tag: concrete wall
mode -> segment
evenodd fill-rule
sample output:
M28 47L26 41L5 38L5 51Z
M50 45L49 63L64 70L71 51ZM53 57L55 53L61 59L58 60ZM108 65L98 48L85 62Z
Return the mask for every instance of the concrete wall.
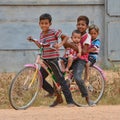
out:
M107 58L106 54L104 51L106 46L104 45L105 41L105 9L104 0L75 0L77 1L71 0L58 0L60 1L54 0L25 0L27 1L19 0L2 0L4 1L0 1L0 37L1 35L0 44L0 71L8 72L11 71L17 71L22 68L24 64L29 63L33 63L36 55L38 51L37 47L33 44L26 41L27 36L31 35L36 38L39 38L39 34L40 30L38 24L38 19L41 14L46 12L51 14L53 18L53 23L51 27L53 27L57 29L62 29L64 33L71 37L71 33L76 27L76 21L77 17L81 15L85 15L89 17L90 21L90 24L97 24L100 29L100 33L99 38L100 38L102 42L101 51L99 59L99 63L103 63L105 57Z

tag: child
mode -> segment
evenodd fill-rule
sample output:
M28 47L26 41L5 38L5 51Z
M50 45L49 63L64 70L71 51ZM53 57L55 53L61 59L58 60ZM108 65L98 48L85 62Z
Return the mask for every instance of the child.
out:
M88 76L89 72L89 66L91 66L96 62L98 55L101 43L99 39L97 38L99 34L99 28L95 25L94 24L90 26L89 29L89 33L91 36L91 42L92 40L91 46L88 51L89 51L89 53L88 60L89 60L86 65L85 74L85 81L87 84L87 82L89 78L89 74Z
M75 79L78 86L81 92L83 98L84 96L86 100L86 102L87 102L89 106L93 106L96 104L92 103L94 102L90 100L87 89L85 85L84 80L82 80L82 75L83 71L85 68L86 64L88 61L88 49L91 44L91 36L86 32L88 28L89 22L89 18L86 16L79 16L77 19L77 29L81 32L82 36L80 41L82 49L82 53L80 57L79 57L75 60L74 61L72 65L74 79ZM72 44L68 42L67 41L64 45L64 47L71 47L76 50L77 50L75 46Z
M74 30L72 33L72 37L71 38L73 42L73 44L75 44L77 48L78 46L78 51L77 53L74 49L70 48L66 48L65 51L65 53L63 57L62 59L61 57L61 61L59 62L61 62L62 72L68 72L73 62L73 60L74 60L79 56L81 56L81 45L80 44L81 34L79 30ZM65 63L67 63L67 67L65 64ZM66 66L66 68L64 67Z
M62 31L59 30L57 31L53 29L50 29L50 27L52 23L52 18L50 14L44 13L46 14L42 14L39 19L39 25L42 31L40 34L40 40L37 41L32 38L31 36L29 37L28 38L29 41L33 42L40 48L44 43L46 44L43 48L42 53L42 57L47 63L51 68L54 74L57 81L61 86L62 90L66 100L67 104L74 105L71 93L64 78L63 74L60 69L58 63L59 53L58 49L65 43L68 38L68 37L62 34ZM41 69L40 70L43 77L43 87L47 92L48 90L49 94L54 94L54 89L52 87L45 79L48 75L48 74L45 69L41 67ZM57 94L57 98L56 99L50 106L51 107L53 107L63 102L61 95ZM50 46L52 43L53 45L57 50L53 49L50 48ZM58 38L61 38L62 40L62 42L58 44Z

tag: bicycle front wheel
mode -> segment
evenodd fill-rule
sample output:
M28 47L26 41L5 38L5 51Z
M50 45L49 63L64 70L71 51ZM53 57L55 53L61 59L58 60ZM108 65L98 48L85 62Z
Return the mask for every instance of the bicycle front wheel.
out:
M93 103L97 104L100 100L103 95L105 86L105 78L103 73L101 69L96 66L93 66L89 68L89 80L87 82L89 83L87 84L86 85L90 99L94 102ZM73 77L73 79L70 86L70 90L72 94L74 101L77 106L88 106L88 105L85 98L81 96L81 93L74 79ZM84 72L83 74L83 81L84 79Z
M24 68L18 73L17 74L12 81L11 85L10 86L9 93L9 97L10 103L13 108L17 110L21 109L25 109L29 107L34 101L38 93L39 89L41 85L40 84L40 80L41 82L42 78L38 73L38 71L36 71L36 68L29 66L31 67L26 67Z

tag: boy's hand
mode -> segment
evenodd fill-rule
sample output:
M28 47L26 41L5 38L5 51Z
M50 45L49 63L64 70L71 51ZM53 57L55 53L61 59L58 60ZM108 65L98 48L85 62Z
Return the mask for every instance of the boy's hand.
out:
M78 57L80 58L81 57L81 53L78 53L77 56Z
M33 36L30 36L26 39L31 42L35 42L35 40L31 37Z
M61 43L57 43L53 46L57 49L58 49L63 46Z

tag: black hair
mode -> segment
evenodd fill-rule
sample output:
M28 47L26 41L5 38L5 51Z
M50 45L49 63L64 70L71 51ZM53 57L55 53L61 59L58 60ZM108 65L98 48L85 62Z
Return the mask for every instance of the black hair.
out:
M75 33L80 34L81 36L81 32L80 31L76 29L77 30L73 30L72 35Z
M89 26L89 18L86 16L80 16L77 18L77 22L79 22L81 20L85 21L87 26L88 24Z
M47 13L45 13L43 14L39 17L39 21L43 20L48 19L51 24L52 19L51 15Z

